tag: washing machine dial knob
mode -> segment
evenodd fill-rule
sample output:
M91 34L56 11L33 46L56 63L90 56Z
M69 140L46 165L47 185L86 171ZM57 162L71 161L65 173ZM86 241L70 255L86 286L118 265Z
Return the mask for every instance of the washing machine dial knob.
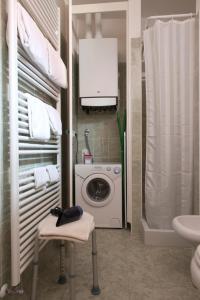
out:
M115 167L113 171L114 171L114 174L120 174L121 169L119 168L121 167Z

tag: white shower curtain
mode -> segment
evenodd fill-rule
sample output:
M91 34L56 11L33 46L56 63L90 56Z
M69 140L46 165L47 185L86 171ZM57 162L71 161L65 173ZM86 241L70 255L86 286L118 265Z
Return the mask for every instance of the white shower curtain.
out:
M184 21L179 21L171 20L167 22L163 22L159 20L150 28L144 31L144 37L145 69L146 77L147 134L146 139L146 165L145 188L145 206L147 222L151 228L160 229L171 229L171 222L175 216L183 214L191 214L193 211L193 198L194 194L193 190L194 176L194 123L195 113L198 94L197 86L196 67L199 63L196 59L195 19L191 18Z

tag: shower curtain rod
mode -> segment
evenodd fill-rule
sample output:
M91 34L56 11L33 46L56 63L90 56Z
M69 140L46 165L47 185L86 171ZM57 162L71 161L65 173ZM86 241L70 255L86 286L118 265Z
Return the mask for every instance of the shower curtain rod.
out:
M167 15L153 16L147 17L147 20L161 19L176 18L191 17L196 16L196 14L194 13L190 13L186 14L181 14Z

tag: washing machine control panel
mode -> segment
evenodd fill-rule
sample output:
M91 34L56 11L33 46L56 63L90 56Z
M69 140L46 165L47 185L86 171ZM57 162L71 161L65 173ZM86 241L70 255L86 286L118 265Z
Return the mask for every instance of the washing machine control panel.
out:
M121 169L120 167L119 167L115 167L113 170L114 174L118 175L119 173L120 175Z

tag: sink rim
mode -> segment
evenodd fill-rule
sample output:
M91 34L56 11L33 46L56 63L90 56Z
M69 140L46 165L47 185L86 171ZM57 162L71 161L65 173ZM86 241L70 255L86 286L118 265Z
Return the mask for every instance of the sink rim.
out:
M176 232L186 239L195 242L200 242L200 228L194 228L192 227L196 225L194 223L187 227L187 222L189 225L190 220L194 220L199 221L199 225L200 223L200 215L180 215L182 216L178 216L173 219L172 224L173 227ZM186 224L184 224L180 221L182 220L186 221Z

